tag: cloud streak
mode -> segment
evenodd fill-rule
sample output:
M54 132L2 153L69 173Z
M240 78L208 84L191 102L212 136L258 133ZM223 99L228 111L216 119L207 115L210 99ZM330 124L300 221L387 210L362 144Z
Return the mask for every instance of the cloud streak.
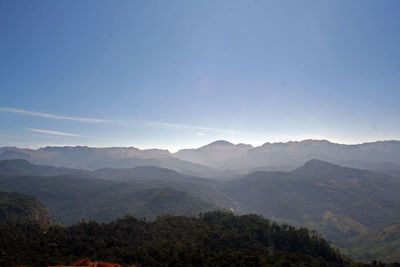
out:
M28 130L32 132L44 134L47 134L61 136L78 137L92 138L93 137L87 136L76 134L63 132L51 130L40 129L32 128L25 128L23 129Z
M162 127L170 128L185 129L201 131L205 132L205 131L217 133L232 135L236 135L239 134L235 131L222 129L207 127L200 126L196 126L180 124L152 121L147 121L146 124L151 126Z
M81 117L63 116L46 113L43 113L31 111L20 109L12 108L0 107L0 112L14 113L26 115L31 116L46 118L51 119L62 120L66 120L79 122L90 123L115 123L114 121L101 119L85 118Z

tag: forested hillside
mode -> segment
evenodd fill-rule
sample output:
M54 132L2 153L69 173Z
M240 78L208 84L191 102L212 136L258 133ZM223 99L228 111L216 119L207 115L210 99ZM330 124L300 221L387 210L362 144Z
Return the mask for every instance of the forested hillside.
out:
M51 223L51 218L49 213L45 206L42 205L36 197L31 196L15 192L10 193L6 192L0 191L0 223L10 223L31 222L44 223L46 224Z
M279 225L255 215L236 216L232 214L219 212L203 213L199 218L192 218L177 216L165 216L157 218L154 222L147 222L128 217L106 224L100 224L96 222L81 223L68 227L58 226L44 227L37 224L22 224L0 225L0 247L1 255L0 266L21 265L45 266L50 265L67 265L80 259L88 257L93 260L119 263L123 265L150 266L289 266L293 264L301 266L350 266L352 262L330 246L328 242L315 233L310 232L305 228L297 229L287 225Z

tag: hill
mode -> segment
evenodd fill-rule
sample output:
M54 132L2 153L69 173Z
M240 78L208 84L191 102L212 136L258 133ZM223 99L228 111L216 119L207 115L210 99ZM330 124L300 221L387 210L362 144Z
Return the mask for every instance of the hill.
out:
M157 218L154 222L144 222L131 217L127 217L108 224L99 224L95 222L81 223L68 227L54 226L44 229L38 225L32 224L4 226L0 224L0 249L6 257L0 258L1 266L22 265L44 266L51 265L66 265L86 257L96 261L116 262L122 265L151 266L288 266L294 264L301 266L350 266L352 262L332 248L329 243L319 236L303 228L299 229L286 225L279 225L255 215L236 216L226 213L215 212L202 214L199 218L192 218L173 216L165 216Z
M256 172L241 179L224 184L221 189L240 205L240 212L254 212L268 217L298 225L306 226L318 231L336 244L343 247L347 240L374 229L378 229L400 218L400 180L388 176L380 175L367 171L343 167L318 160L311 160L301 167L291 172Z
M40 203L37 198L19 193L15 192L10 193L6 192L0 191L0 223L12 223L33 222L49 224L51 221L50 215L48 211L45 206Z

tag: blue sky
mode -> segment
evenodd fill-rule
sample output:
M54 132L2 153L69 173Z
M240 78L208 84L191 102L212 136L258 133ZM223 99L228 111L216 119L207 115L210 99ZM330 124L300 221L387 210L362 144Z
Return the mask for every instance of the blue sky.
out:
M342 143L357 143L400 138L400 1L331 1L99 1L0 1L0 146L37 147L52 145L131 146L142 148L158 147L173 150L185 147L197 147L218 139L259 145L266 142L300 140L309 138L324 139Z

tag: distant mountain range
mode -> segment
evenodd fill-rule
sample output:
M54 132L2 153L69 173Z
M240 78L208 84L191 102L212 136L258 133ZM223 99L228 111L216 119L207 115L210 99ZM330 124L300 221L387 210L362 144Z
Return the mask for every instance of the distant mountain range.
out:
M0 147L0 160L13 159L24 159L37 164L79 169L93 170L106 167L117 168L129 168L146 165L156 166L171 169L184 174L207 177L235 177L258 170L265 170L272 171L276 170L285 171L292 170L300 166L310 159L320 159L344 166L365 169L394 176L400 176L400 141L381 141L356 145L348 145L332 143L325 140L310 140L282 143L266 143L259 147L243 144L233 144L224 140L220 140L196 149L184 149L172 154L166 150L154 149L142 150L132 147L95 148L89 147L46 147L35 150L12 147Z
M131 147L107 148L97 148L77 146L75 147L46 147L35 150L27 149L22 149L14 147L4 147L0 148L0 160L17 159L23 159L35 164L46 165L50 165L60 167L91 170L108 167L117 168L129 168L146 165L155 166L172 169L190 175L203 174L206 176L218 175L219 171L212 168L181 160L175 157L166 150L153 149L145 150L141 150Z
M179 159L220 169L238 172L243 174L252 172L256 170L292 170L300 166L309 160L314 159L324 160L345 166L366 169L391 175L400 175L400 141L381 141L356 145L348 145L332 143L325 140L303 140L305 141L281 143L266 143L258 147L253 147L249 145L240 144L236 145L225 141L218 141L197 149L181 150L174 154Z

